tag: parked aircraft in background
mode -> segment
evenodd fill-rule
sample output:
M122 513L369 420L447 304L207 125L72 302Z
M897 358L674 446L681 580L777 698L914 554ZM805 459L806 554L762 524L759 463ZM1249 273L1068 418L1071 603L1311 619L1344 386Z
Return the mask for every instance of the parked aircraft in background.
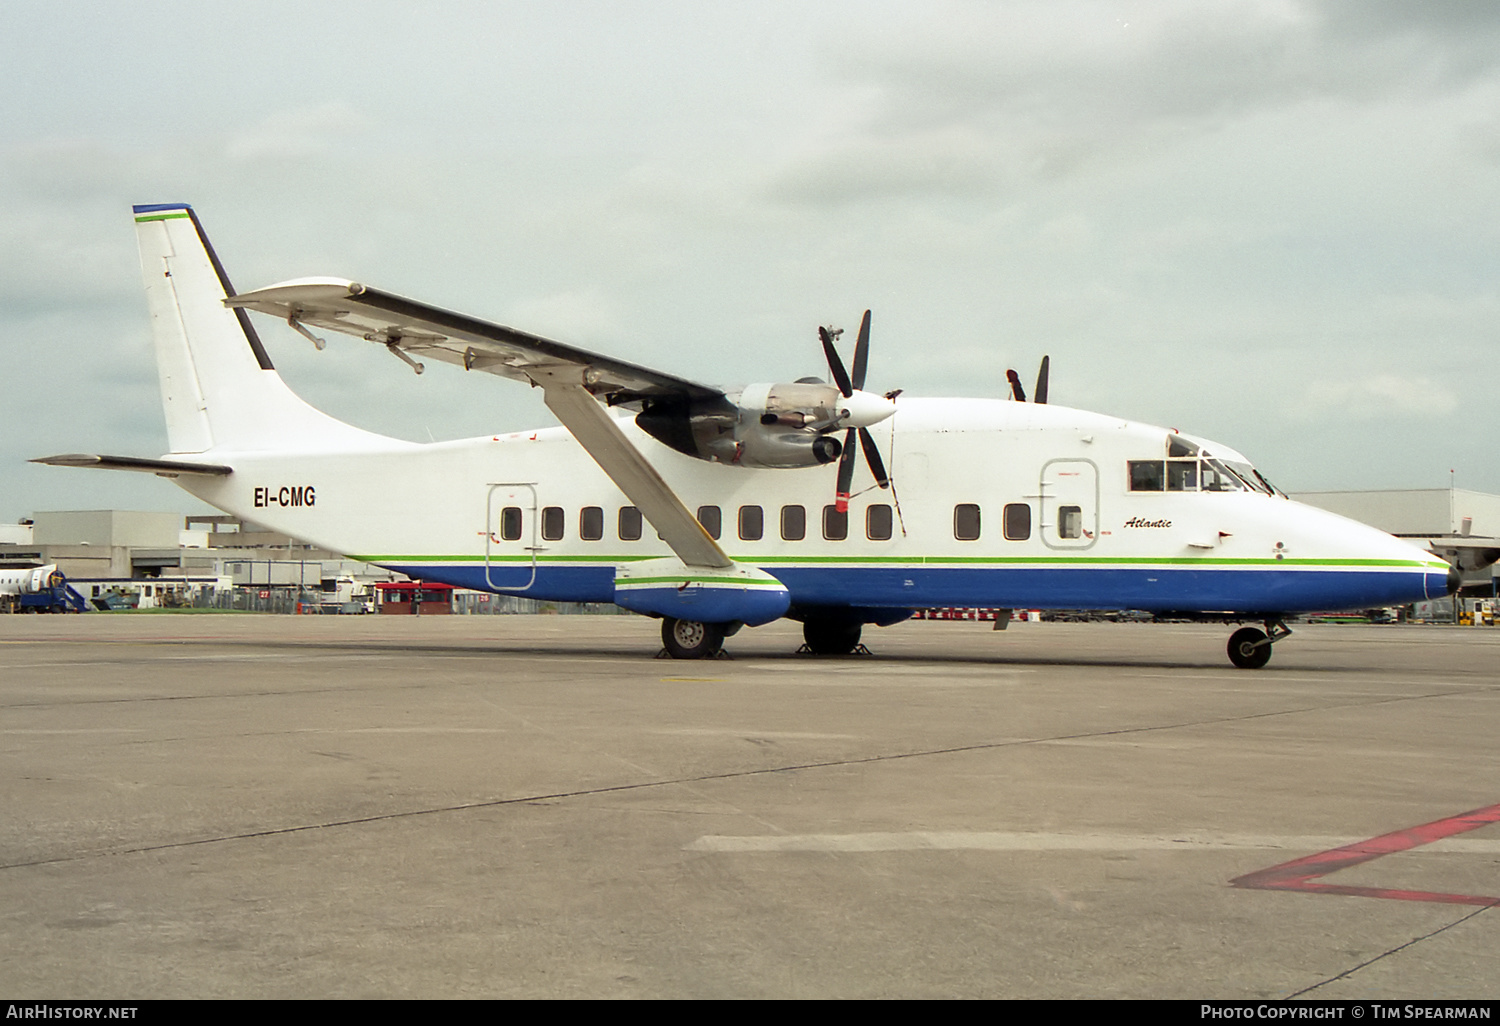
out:
M40 462L155 472L230 514L417 578L488 591L560 601L608 601L660 619L666 651L679 659L713 655L736 630L788 617L801 621L811 651L844 654L857 647L864 624L890 625L926 607L1127 608L1264 624L1234 631L1227 648L1235 666L1263 667L1292 612L1401 604L1448 594L1459 578L1444 560L1373 528L1286 499L1234 449L1175 431L1048 404L1046 364L1030 403L1012 372L1013 399L925 399L865 390L871 317L862 319L849 370L837 350L838 331L819 329L833 384L810 379L729 389L705 385L334 278L302 278L246 293L236 293L189 205L138 205L135 214L171 451L158 459L69 455ZM249 311L272 315L323 349L322 331L349 334L382 346L418 373L433 359L539 387L563 427L420 445L363 431L311 408L285 386L251 322Z

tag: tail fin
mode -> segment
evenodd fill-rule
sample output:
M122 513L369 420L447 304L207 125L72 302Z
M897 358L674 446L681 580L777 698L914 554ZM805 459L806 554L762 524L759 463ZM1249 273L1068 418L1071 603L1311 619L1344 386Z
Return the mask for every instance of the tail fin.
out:
M153 204L133 207L150 314L171 452L200 453L210 450L322 449L391 441L326 416L297 397L279 377L245 310L228 310L222 300L235 293L192 208L185 204Z

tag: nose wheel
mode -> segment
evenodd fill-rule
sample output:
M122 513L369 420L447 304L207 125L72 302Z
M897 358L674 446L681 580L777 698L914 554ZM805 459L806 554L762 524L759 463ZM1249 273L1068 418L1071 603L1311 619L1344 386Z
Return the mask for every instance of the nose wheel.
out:
M1258 669L1264 667L1270 660L1274 643L1283 639L1292 633L1280 619L1266 622L1267 630L1247 627L1235 631L1229 640L1227 648L1229 658L1233 665L1242 669Z

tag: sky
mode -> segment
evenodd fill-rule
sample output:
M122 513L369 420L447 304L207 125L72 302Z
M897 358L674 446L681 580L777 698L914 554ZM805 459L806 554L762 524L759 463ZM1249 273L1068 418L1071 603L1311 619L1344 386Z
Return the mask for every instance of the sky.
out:
M826 374L815 328L874 314L868 387L917 395L1006 396L1009 366L1029 384L1050 353L1052 402L1180 429L1240 449L1284 490L1462 487L1500 493L1495 375L1500 342L1500 6L1463 0L1083 0L739 2L167 2L152 4L9 0L0 11L8 48L0 69L0 359L0 523L52 509L206 510L161 478L34 466L27 459L66 451L159 456L166 448L130 204L191 202L240 291L310 274L343 277L709 384L737 385ZM321 354L289 328L261 319L259 330L287 382L312 404L368 429L424 442L555 423L533 389L437 364L419 379L378 347L337 335Z

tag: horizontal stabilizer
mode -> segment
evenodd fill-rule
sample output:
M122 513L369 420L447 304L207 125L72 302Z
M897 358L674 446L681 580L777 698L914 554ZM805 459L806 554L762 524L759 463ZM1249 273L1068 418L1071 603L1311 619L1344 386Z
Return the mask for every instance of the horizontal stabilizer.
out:
M226 465L108 455L80 454L74 453L34 459L29 462L55 466L96 468L153 473L167 477L183 475L210 476L226 476L233 472L232 468Z

